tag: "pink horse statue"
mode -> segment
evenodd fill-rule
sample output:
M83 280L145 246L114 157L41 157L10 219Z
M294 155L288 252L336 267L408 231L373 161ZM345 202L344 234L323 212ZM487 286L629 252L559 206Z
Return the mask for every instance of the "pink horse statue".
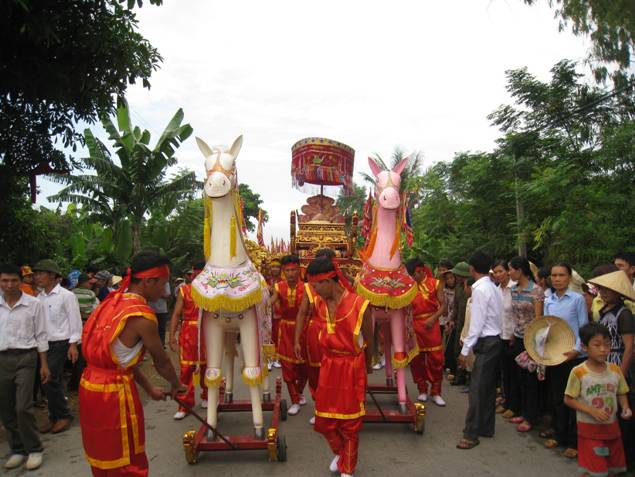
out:
M383 330L384 338L384 351L386 358L386 385L393 385L393 368L396 369L398 399L401 412L405 414L407 397L404 369L418 353L416 339L412 326L412 316L405 311L416 296L417 288L414 280L410 277L401 261L400 248L400 230L403 205L400 196L401 174L408 163L408 158L403 159L391 170L382 170L374 160L369 157L369 165L376 180L375 199L373 211L373 221L369 239L364 250L360 252L363 263L357 288L358 293L368 299L373 307L373 317Z

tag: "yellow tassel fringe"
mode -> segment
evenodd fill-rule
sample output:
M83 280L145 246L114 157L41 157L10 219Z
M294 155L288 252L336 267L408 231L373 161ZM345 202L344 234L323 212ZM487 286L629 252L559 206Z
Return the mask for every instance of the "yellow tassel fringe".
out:
M261 373L255 378L250 378L243 373L242 372L242 376L243 382L249 386L256 386L261 384L263 380L262 370Z
M212 298L202 295L197 288L193 287L191 289L192 297L197 306L202 309L208 311L217 311L221 309L224 311L233 312L239 312L256 305L262 301L262 289L260 287L251 292L247 295L239 298L233 298L223 295L219 295Z
M385 307L391 309L399 309L408 306L415 298L418 291L417 287L413 287L401 296L392 297L386 294L380 294L372 292L363 286L361 282L357 284L357 293L370 301L371 305L378 307Z

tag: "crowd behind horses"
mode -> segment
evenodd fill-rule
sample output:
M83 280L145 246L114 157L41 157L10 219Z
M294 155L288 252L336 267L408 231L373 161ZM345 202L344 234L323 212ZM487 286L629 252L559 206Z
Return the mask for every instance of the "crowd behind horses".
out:
M441 260L434 268L415 257L406 263L408 271L416 280L426 299L436 303L435 311L426 315L431 321L421 327L423 336L438 323L442 345L411 362L413 378L419 390L418 399L443 407L447 404L441 395L443 377L470 396L470 409L478 409L477 436L465 431L457 447L468 450L478 444L478 437L491 437L488 395L495 393L495 411L520 433L538 431L547 448L561 448L565 457L574 458L589 449L578 449L576 414L566 396L572 370L585 363L591 353L578 336L588 323L597 323L606 327L609 345L606 360L619 370L630 386L633 378L634 295L635 253L617 253L612 263L598 264L586 281L568 264L560 263L538 269L522 257L492 260L486 271L475 272L476 263ZM96 308L121 283L121 277L104 270L87 269L65 276L53 260L41 260L33 268L4 265L0 273L0 394L16 406L2 406L2 421L8 433L11 455L4 467L13 469L25 463L26 469L37 469L42 463L42 446L36 431L32 408L36 405L47 407L49 419L39 432L61 433L70 427L73 415L66 398L65 388L77 390L84 365L81 349L82 325ZM478 368L479 352L476 341L466 348L466 340L474 339L472 288L485 276L500 292L500 349L495 354L496 366L489 369L493 381ZM545 315L558 316L567 322L577 339L576 347L560 365L545 367L532 361L525 350L524 335L531 323ZM157 317L159 338L165 343L170 304L178 294L178 289L191 281L195 271L189 268L174 284L174 291L167 285L152 306ZM635 432L628 413L617 417L628 470L635 465ZM18 302L24 305L19 312L38 316L31 340L26 341L12 318ZM630 294L619 286L593 285L594 279L612 274L619 270L630 287ZM275 293L275 284L287 279L279 261L271 261L265 276ZM296 387L289 389L293 396L293 416L307 402ZM385 362L381 348L375 346L373 369L381 369ZM280 314L274 313L274 340L279 341ZM27 385L16 387L14 378L27 370L23 377ZM631 409L635 402L632 388L627 394ZM274 356L268 366L285 366ZM26 369L19 364L28 359ZM293 336L289 346L293 353Z

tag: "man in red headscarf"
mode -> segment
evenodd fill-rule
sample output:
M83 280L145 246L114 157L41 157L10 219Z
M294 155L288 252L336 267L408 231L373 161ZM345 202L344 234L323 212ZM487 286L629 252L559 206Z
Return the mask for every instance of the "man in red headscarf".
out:
M410 363L411 371L414 380L418 387L419 393L418 400L427 402L429 391L432 402L439 406L446 406L445 402L441 395L444 359L442 339L439 317L445 313L444 295L438 281L420 259L416 257L407 261L405 265L409 273L417 283L418 292L412 304L413 323L420 352Z
M119 289L108 296L91 315L83 327L82 349L87 365L81 379L79 394L80 422L84 449L94 477L148 477L148 462L145 452L145 439L143 409L135 383L137 383L155 400L165 399L167 393L152 385L138 367L146 350L150 352L157 372L171 384L170 396L174 397L188 390L180 382L170 359L164 350L159 336L156 316L147 302L161 297L170 274L167 259L155 252L141 252L132 259L131 266Z
M300 357L296 356L294 348L295 322L304 293L304 287L300 279L300 259L295 255L288 255L281 258L282 269L285 279L276 283L271 301L273 307L278 306L280 316L277 346L277 355L281 361L283 378L287 386L292 404L288 411L288 415L296 415L300 410L300 406L305 405L306 400L302 393L307 381L306 355L303 351Z
M173 352L180 351L180 381L188 387L188 392L182 401L191 408L195 406L195 374L198 370L198 382L203 384L206 366L206 357L204 336L202 322L199 326L199 310L191 295L191 282L205 268L205 263L201 262L196 264L186 276L186 283L179 287L176 301L170 325L170 346ZM180 404L174 416L174 420L182 420L187 414L187 410ZM201 396L203 409L207 407L207 386L202 386ZM181 320L178 344L176 338L178 325Z
M304 283L305 290L296 319L294 346L296 357L299 359L306 355L309 389L314 401L318 385L322 354L319 343L319 338L327 324L317 311L320 298L311 283ZM342 273L334 260L336 256L334 250L327 248L322 248L315 253L315 259L324 258L329 260L333 263L340 285L350 292L354 292L351 283ZM309 420L310 424L314 424L315 420L314 416ZM309 325L305 325L307 315ZM303 350L303 337L305 342Z
M330 472L339 472L342 477L351 477L357 464L359 436L365 413L365 396L367 380L367 372L371 370L371 354L373 335L372 320L368 300L348 290L340 284L340 279L332 261L326 258L312 260L307 270L308 279L316 293L315 305L318 314L325 323L325 328L318 339L322 352L319 381L315 397L315 430L324 436L335 456L329 467Z

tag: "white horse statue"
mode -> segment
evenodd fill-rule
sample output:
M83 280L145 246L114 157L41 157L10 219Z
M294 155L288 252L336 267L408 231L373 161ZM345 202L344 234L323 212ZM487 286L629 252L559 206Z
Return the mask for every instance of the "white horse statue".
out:
M255 436L264 439L262 406L259 387L263 378L261 355L263 345L271 342L271 322L265 311L268 294L265 280L252 263L245 248L242 227L243 220L238 189L237 173L235 162L242 145L242 136L239 136L228 150L222 147L209 147L201 138L196 138L198 146L205 157L206 178L204 186L205 219L204 232L204 249L207 262L204 270L193 280L192 297L202 311L202 322L207 344L207 366L204 383L208 388L207 422L216 429L218 414L219 386L222 380L222 362L225 333L240 333L244 366L242 372L243 380L249 385Z

